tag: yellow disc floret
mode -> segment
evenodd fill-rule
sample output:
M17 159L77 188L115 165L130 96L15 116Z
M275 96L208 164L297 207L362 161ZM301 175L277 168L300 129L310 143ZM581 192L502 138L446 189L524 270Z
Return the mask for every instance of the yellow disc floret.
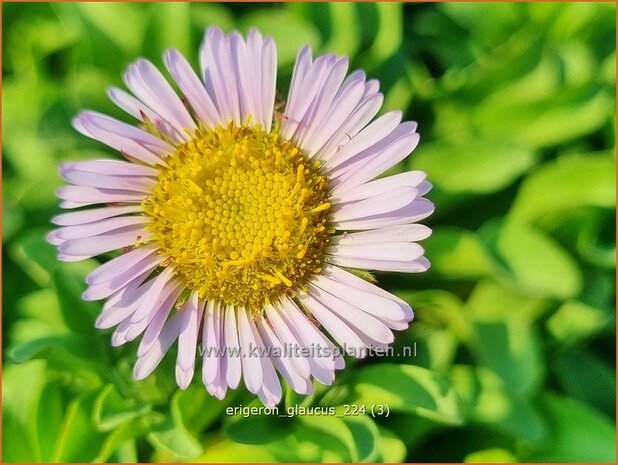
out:
M256 316L266 302L274 301L284 293L304 285L311 275L320 272L328 239L327 224L329 211L327 179L320 171L318 163L307 159L295 145L281 138L276 128L270 134L259 127L232 126L203 130L191 141L181 145L165 161L152 192L143 202L143 209L153 218L147 227L179 277L183 279L188 288L197 290L201 298L215 299L226 304L246 306Z

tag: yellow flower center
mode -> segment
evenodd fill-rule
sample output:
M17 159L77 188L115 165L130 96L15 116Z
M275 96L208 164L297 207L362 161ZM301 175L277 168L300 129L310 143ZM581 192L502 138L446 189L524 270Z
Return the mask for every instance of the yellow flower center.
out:
M296 146L281 138L276 127L270 134L258 127L231 126L202 131L192 140L176 147L176 151L166 159L167 167L162 168L152 192L143 202L143 209L153 218L147 227L169 259L169 263L190 289L196 289L202 298L215 299L226 304L246 306L256 316L266 302L275 301L284 293L304 285L311 275L320 272L329 235L327 229L329 209L327 179L320 171L318 162L307 160Z

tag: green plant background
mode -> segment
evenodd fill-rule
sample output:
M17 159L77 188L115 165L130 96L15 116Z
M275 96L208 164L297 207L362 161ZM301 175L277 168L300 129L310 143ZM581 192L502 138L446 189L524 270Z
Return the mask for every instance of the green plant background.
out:
M541 4L171 4L20 4L3 2L3 461L615 461L615 5L607 3ZM108 334L92 328L101 304L80 301L84 276L97 262L61 264L43 238L56 211L57 162L109 155L103 146L76 135L69 119L84 106L125 118L104 96L107 85L121 85L120 72L139 55L161 64L161 50L175 45L194 62L204 26L212 24L243 31L254 25L277 39L279 54L279 88L286 92L297 47L310 43L317 51L350 55L354 66L381 80L386 110L403 108L406 118L419 121L421 146L398 169L425 169L435 186L430 196L437 208L430 221L435 234L424 244L434 267L425 275L379 275L380 284L408 301L416 309L416 321L396 338L396 348L416 343L417 357L350 361L331 387L318 387L316 395L305 398L286 391L282 406L389 405L389 418L366 415L343 417L229 417L226 406L260 405L242 388L220 402L208 396L197 377L186 392L174 387L172 355L147 381L132 381L135 346L113 349Z

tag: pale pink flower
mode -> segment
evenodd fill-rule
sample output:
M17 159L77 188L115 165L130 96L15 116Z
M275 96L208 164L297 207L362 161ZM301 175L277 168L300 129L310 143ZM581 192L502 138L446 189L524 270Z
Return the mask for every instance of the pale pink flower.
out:
M208 28L200 53L200 78L180 53L168 49L163 60L184 100L151 62L141 58L129 67L123 79L131 94L117 88L108 89L111 100L141 123L140 128L93 111L84 111L73 120L76 130L120 152L128 161L105 159L62 163L59 174L70 184L57 190L63 208L77 210L54 217L57 228L48 235L62 261L77 261L120 249L124 252L100 266L87 276L86 300L106 300L96 325L99 329L115 327L111 343L116 346L141 337L134 376L142 380L153 371L177 339L176 380L182 389L192 381L196 361L202 352L202 379L209 393L221 399L242 380L268 406L280 402L282 391L277 371L300 395L313 392L312 378L329 385L345 362L331 340L358 356L367 348L388 346L393 340L392 330L405 330L414 316L409 304L358 276L354 269L420 273L430 266L418 241L429 237L431 230L417 222L432 214L433 204L423 197L431 188L423 172L413 171L375 179L409 155L420 139L414 122L401 122L402 113L394 110L375 119L383 100L377 80L368 80L361 70L348 73L348 59L329 54L313 59L309 46L299 50L283 115L275 111L276 49L273 40L252 29L246 39L236 32L226 35L218 28ZM292 354L291 348L306 349Z

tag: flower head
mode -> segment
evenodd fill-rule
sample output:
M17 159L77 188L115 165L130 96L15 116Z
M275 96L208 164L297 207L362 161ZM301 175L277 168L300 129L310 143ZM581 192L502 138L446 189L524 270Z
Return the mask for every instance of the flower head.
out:
M48 235L62 261L76 261L121 249L120 253L88 275L84 300L107 300L95 325L100 328L116 327L111 340L116 346L141 337L134 374L138 380L150 375L176 340L178 344L176 380L185 389L193 378L199 345L204 385L211 394L219 398L242 381L268 406L279 402L282 390L277 372L300 394L312 393L312 378L329 385L345 363L331 338L352 355L363 355L365 348L384 347L394 340L392 330L406 329L414 314L408 304L359 276L355 269L420 273L430 266L417 242L429 236L429 228L416 223L433 212L433 204L422 197L432 188L421 171L412 171L385 177L378 177L405 158L419 142L415 122L401 122L401 112L389 112L374 120L383 100L378 83L358 70L347 76L348 59L326 54L313 60L308 46L299 51L283 115L275 114L276 52L274 42L253 29L246 39L236 32L226 35L217 28L209 28L200 51L201 78L197 76L184 57L172 49L163 54L165 65L183 96L184 102L158 69L143 58L130 66L123 78L131 93L111 87L110 100L141 122L139 128L93 111L82 112L73 120L76 130L117 150L126 160L106 159L63 163L59 173L70 185L58 189L62 207L75 210L52 219L59 227Z

